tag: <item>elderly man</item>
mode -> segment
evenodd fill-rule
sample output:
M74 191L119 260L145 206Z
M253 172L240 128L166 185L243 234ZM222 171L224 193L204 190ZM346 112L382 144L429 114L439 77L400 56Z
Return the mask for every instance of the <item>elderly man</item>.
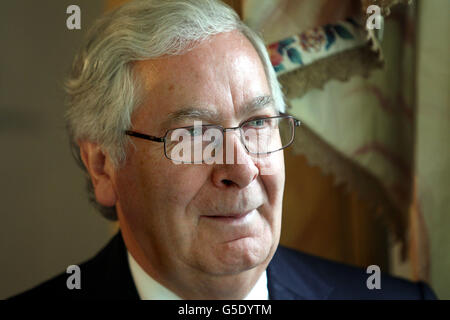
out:
M381 289L368 289L366 270L345 266L284 248L279 246L285 173L283 151L293 140L297 120L283 114L284 106L280 89L262 40L245 26L231 9L216 0L149 0L131 2L100 19L91 30L84 46L74 62L72 75L66 83L69 96L68 126L75 150L88 173L96 203L106 218L119 220L120 231L98 255L80 266L81 288L69 289L66 283L69 275L65 273L19 296L25 298L39 297L153 299L246 299L407 298L411 299L432 298L433 292L423 283L414 283L381 275Z

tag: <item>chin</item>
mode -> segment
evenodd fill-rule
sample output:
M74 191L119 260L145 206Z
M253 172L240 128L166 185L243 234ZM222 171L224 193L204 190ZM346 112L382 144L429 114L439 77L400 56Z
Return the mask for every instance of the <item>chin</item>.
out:
M208 272L217 275L231 275L246 271L262 265L266 266L270 260L272 253L273 244L270 237L260 238L247 237L221 244L214 250L212 259L208 259L212 263L208 263Z

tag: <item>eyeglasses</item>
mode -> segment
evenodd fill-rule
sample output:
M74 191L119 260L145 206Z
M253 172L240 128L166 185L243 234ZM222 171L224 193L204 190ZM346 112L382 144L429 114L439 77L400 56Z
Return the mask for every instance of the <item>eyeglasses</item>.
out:
M300 126L300 121L289 115L279 115L279 116L255 118L246 121L237 127L225 128L219 125L202 125L200 121L195 121L193 126L184 127L168 130L163 137L157 137L129 130L125 131L125 135L157 142L164 143L164 153L166 158L173 161L185 163L212 163L223 147L223 134L229 131L234 131L239 129L241 142L249 154L258 155L266 155L284 149L291 145L295 137L295 127Z

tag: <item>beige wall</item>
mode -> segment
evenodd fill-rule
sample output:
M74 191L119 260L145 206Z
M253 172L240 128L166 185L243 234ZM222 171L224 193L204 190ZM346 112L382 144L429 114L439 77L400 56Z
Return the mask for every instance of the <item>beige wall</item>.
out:
M11 296L63 271L71 264L76 264L92 256L105 244L111 233L109 226L89 205L85 193L81 170L76 165L71 156L64 127L63 116L64 109L61 85L64 74L70 65L75 51L79 45L82 36L92 22L104 9L103 1L81 0L74 1L62 0L16 0L2 2L0 13L0 38L2 42L0 53L0 189L1 199L0 218L0 298ZM71 4L78 4L81 9L81 31L69 31L66 27L66 8Z

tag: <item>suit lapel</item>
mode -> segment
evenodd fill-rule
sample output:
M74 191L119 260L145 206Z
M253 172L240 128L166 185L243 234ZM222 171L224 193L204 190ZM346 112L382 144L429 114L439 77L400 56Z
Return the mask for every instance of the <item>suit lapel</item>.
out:
M139 296L130 272L126 248L120 232L120 230L104 250L104 270L103 272L105 276L103 285L105 289L105 295L109 297L113 297L116 299L139 300Z
M320 300L327 299L333 288L326 283L318 271L301 258L300 254L292 250L287 249L280 246L277 250L267 269L269 297L272 300Z

